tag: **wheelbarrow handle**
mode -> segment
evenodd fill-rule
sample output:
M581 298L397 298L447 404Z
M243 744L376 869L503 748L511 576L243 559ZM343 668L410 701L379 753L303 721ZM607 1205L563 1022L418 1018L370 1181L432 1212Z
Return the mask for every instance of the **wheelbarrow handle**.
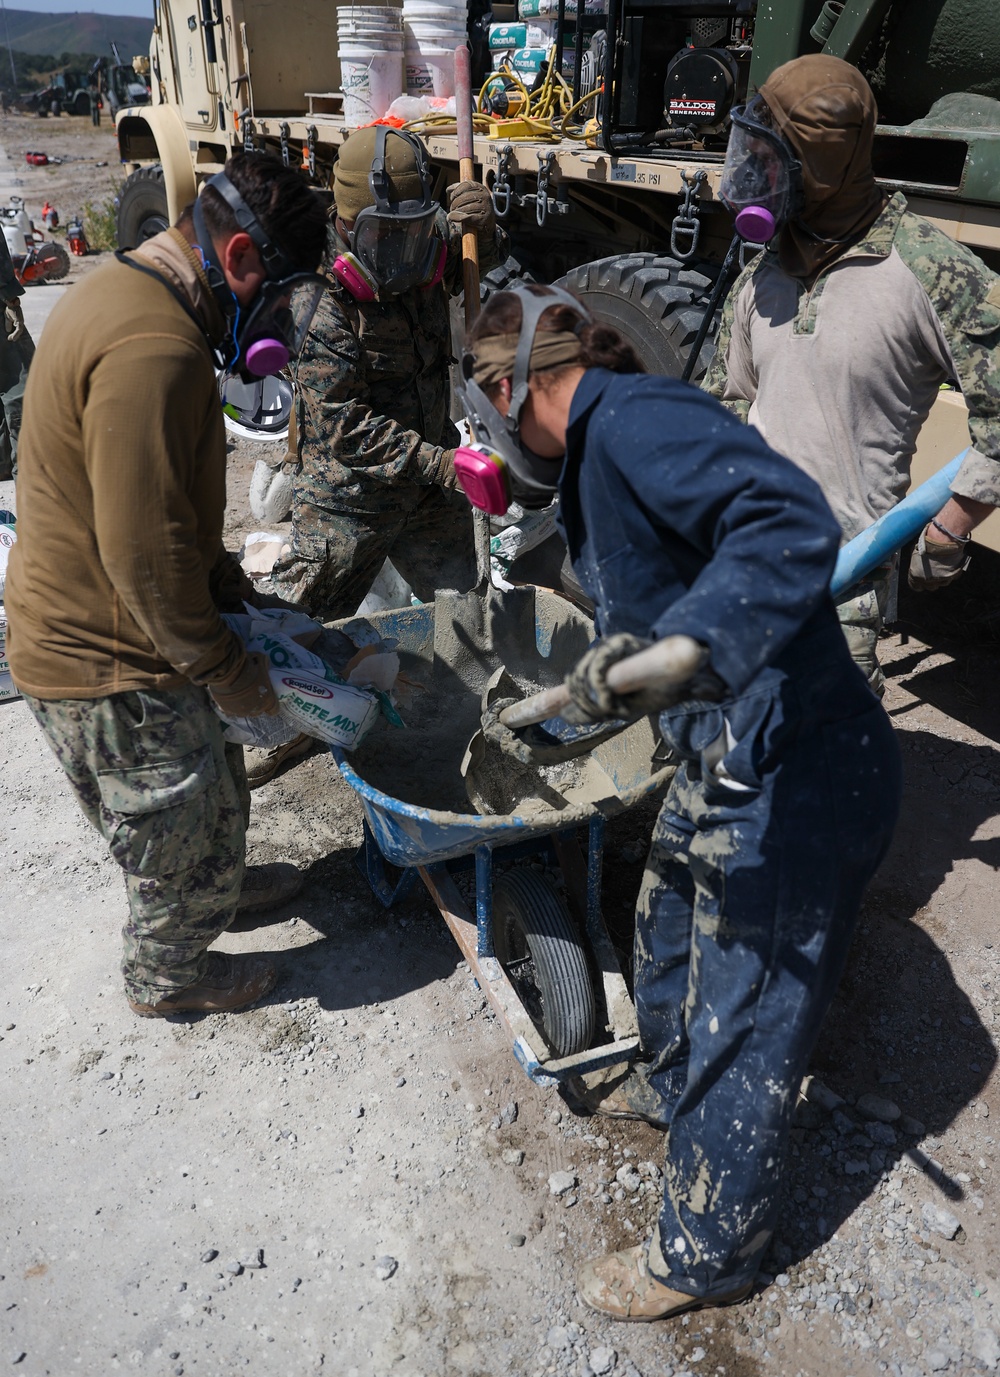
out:
M688 682L708 659L708 650L692 638L682 635L668 637L612 665L607 674L607 686L617 694L627 694L641 689L678 687ZM513 729L536 724L560 713L571 703L571 696L565 685L558 685L512 705L500 713L499 720L503 726Z

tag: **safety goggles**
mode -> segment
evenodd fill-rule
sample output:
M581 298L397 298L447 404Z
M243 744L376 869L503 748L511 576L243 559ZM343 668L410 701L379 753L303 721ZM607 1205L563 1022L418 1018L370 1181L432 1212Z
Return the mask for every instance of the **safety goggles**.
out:
M764 243L800 211L802 191L801 165L780 135L771 127L766 104L758 94L749 104L732 110L732 125L719 190L720 197L735 215L737 233L754 243Z
M385 212L378 205L367 207L360 212L349 237L353 253L375 280L380 294L400 294L415 287L432 285L442 276L446 247L436 231L437 205L403 200Z

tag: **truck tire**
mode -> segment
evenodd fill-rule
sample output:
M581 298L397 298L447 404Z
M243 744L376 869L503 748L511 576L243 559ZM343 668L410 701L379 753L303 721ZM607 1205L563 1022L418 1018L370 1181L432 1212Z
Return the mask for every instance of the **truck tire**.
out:
M90 97L86 91L81 90L76 93L71 107L72 113L78 116L85 116L91 114Z
M162 166L141 167L126 179L116 199L118 245L120 249L134 249L140 244L169 227L167 200L163 179Z
M647 371L676 378L682 373L708 303L713 279L704 272L684 265L674 259L649 253L641 253L603 259L574 268L556 284L577 294L598 320L614 327L631 344ZM712 356L718 324L716 319L710 328L691 379L695 383L704 375Z

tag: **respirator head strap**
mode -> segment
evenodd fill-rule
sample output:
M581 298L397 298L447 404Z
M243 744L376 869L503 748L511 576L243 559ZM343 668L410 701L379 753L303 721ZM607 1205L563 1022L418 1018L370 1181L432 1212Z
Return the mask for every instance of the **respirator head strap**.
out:
M222 172L214 175L206 184L222 196L233 213L240 230L248 234L258 251L267 276L276 281L294 276L298 270L296 265L266 234L257 218L226 174Z
M545 293L536 295L526 285L519 285L512 288L520 298L522 311L520 332L513 365L511 384L512 390L509 416L516 426L520 411L528 395L529 385L530 360L540 319L544 312L554 305L561 304L570 308L579 318L579 328L593 320L585 306L569 293L558 287L549 287Z

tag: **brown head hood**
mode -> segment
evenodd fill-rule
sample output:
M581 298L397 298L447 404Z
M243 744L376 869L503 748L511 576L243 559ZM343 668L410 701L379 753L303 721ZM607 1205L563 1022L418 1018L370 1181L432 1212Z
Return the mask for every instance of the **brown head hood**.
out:
M809 280L862 235L882 211L887 198L876 184L872 167L872 151L877 112L875 98L865 78L854 66L837 58L817 54L800 57L777 68L759 91L770 110L775 127L801 160L804 207L797 219L780 230L778 245L781 267L793 277Z

